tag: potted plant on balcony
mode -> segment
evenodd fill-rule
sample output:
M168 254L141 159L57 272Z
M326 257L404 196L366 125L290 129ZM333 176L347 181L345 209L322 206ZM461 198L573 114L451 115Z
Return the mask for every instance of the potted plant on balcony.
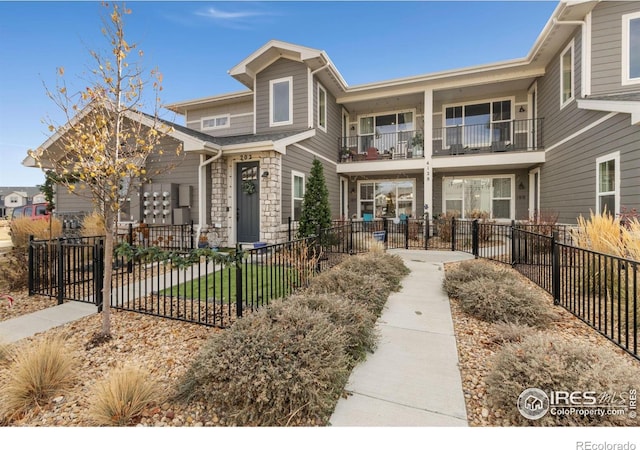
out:
M417 156L422 156L424 147L423 148L424 143L424 139L423 135L421 131L417 131L414 136L411 140L411 147L414 155Z
M351 152L349 148L347 147L342 147L340 151L340 161L343 162L349 161L351 158Z

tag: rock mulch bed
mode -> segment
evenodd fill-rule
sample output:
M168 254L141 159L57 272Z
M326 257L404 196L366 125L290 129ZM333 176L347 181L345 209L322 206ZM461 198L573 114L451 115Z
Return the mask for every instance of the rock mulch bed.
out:
M46 296L36 295L30 297L25 289L17 292L0 292L0 321L4 321L16 317L34 312L57 305L57 299ZM10 302L7 296L12 298L14 302Z

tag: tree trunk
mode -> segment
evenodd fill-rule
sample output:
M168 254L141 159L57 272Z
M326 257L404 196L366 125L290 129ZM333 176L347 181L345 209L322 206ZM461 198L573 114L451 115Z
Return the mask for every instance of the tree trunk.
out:
M105 228L106 234L105 238L104 259L103 298L102 321L102 330L101 334L106 337L111 335L111 318L110 303L111 297L113 257L114 237L117 232L117 223L115 219L116 215L109 211L105 212Z

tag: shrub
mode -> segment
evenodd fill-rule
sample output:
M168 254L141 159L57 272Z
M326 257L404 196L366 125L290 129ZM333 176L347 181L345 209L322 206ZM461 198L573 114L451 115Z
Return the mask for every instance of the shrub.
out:
M50 218L47 220L33 220L27 217L23 217L12 220L10 224L10 231L13 246L17 249L24 251L27 247L29 240L29 236L33 235L35 239L39 240L54 239L58 237L62 234L62 223L57 218Z
M96 386L90 410L90 415L96 425L105 426L125 426L133 423L140 415L146 407L160 400L160 394L156 385L147 371L134 367L126 366L114 370L109 377Z
M65 348L63 338L56 336L33 344L16 352L9 368L7 381L0 391L0 417L4 420L10 420L23 414L30 408L40 405L71 385L74 380L74 356Z
M5 342L1 339L0 340L0 366L9 361L11 357L11 346Z
M442 241L447 242L451 242L453 233L452 219L457 219L460 215L456 212L448 212L448 213L441 215L439 219L434 220L434 225L435 227L434 234L438 236Z
M454 297L458 297L458 290L460 286L467 282L481 278L489 279L496 283L513 275L508 270L489 261L479 259L464 261L455 266L447 268L443 282L443 287L449 296Z
M345 351L354 363L365 358L367 352L372 352L375 348L377 336L375 328L376 316L370 311L362 306L341 297L336 294L310 294L298 294L278 301L290 302L307 308L327 314L332 323L344 329L346 338L346 346Z
M482 211L475 208L474 210L467 212L467 218L473 220L477 219L479 224L478 231L478 237L479 241L484 242L489 241L493 236L494 227L492 225L497 222L494 220L490 220L490 213L486 211Z
M382 281L388 285L390 291L395 291L399 290L401 286L400 281L410 272L400 256L375 252L377 253L368 253L352 257L341 263L340 266L343 270L347 270L357 274L366 275L373 274L379 277Z
M554 391L594 391L599 394L605 393L614 394L628 393L630 389L638 389L634 384L638 378L637 369L633 369L624 357L619 356L609 347L601 347L578 339L562 340L540 333L525 338L521 343L506 344L495 356L492 368L486 379L488 399L489 405L500 410L513 424L550 426L571 425L585 426L590 425L636 425L627 416L604 416L590 415L583 417L576 415L547 415L535 421L524 418L517 410L517 398L523 390L533 387L540 389L547 393Z
M271 257L270 265L282 265L290 269L285 271L286 281L289 293L300 286L307 286L310 278L314 275L317 269L318 262L321 258L322 254L318 247L309 244L308 240L301 240L289 247L285 247L279 252Z
M201 398L212 403L219 413L228 416L236 425L265 426L304 425L325 423L344 387L348 374L348 360L345 352L346 340L343 329L332 324L325 313L314 311L291 302L277 302L237 321L223 333L213 334L178 385L178 397L182 399Z
M489 322L506 322L531 326L544 327L555 318L550 308L541 298L539 294L532 290L516 279L503 279L498 281L494 279L481 277L462 284L457 288L457 296L464 312L479 319Z
M319 274L311 279L307 292L312 293L334 293L340 295L365 307L377 316L380 315L390 293L390 288L386 282L381 282L380 277L372 273L366 274L355 273L345 268L341 264L331 270Z
M81 233L82 236L102 236L106 235L104 219L98 212L94 212L82 218Z
M522 325L518 323L500 322L495 325L495 331L496 333L493 338L493 342L500 343L519 342L534 332L533 328L526 325Z
M23 250L14 249L0 257L0 291L12 291L26 288L28 283L28 254Z

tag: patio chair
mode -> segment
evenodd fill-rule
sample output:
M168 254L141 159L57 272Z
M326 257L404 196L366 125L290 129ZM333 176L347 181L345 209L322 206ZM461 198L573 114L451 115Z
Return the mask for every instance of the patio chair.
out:
M363 213L363 228L366 232L370 229L373 222L373 214L371 213Z
M367 150L366 156L366 160L377 160L379 157L378 149L374 147L369 147Z

